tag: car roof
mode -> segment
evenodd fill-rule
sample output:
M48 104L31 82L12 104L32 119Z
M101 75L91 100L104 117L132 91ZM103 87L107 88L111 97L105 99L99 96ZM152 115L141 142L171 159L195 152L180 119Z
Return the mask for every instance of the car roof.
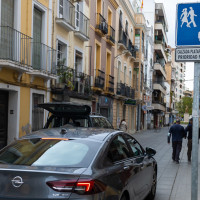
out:
M32 133L22 137L19 139L25 139L42 138L46 138L65 139L86 139L93 140L101 142L105 140L108 136L114 134L114 135L122 131L117 131L112 129L96 128L73 128L67 128L61 127L59 128L43 129Z

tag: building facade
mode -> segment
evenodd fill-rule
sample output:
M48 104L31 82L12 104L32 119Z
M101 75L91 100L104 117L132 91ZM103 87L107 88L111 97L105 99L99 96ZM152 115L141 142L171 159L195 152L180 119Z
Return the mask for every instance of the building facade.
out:
M89 31L91 51L91 85L93 94L92 105L92 112L96 114L100 114L108 118L113 123L113 113L114 91L114 65L116 34L116 11L118 7L118 3L114 0L105 1L103 0L98 0L94 1L90 0L90 17L91 15L90 24L90 31Z
M58 77L56 81L53 81L51 85L52 97L52 101L65 101L85 104L91 106L92 106L91 81L90 60L91 52L91 48L89 45L89 36L90 16L89 1L58 0L53 3L53 19L52 23L53 33L52 37L53 39L53 45L57 52L56 58L57 72Z
M37 130L44 127L46 115L43 110L37 108L37 104L49 101L50 99L50 82L56 78L56 50L52 48L52 1L38 0L27 1L23 0L0 0L0 7L1 12L0 23L0 42L1 46L0 55L0 106L0 122L1 120L0 129L0 148L1 148L15 139L33 130Z

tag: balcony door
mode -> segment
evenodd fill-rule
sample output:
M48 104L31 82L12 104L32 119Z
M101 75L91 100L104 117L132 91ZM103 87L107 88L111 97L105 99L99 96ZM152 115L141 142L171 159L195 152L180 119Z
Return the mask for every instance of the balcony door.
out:
M41 43L42 37L42 11L41 11L36 8L34 8L33 17L33 55L32 60L34 70L35 69L41 69L42 55L42 47Z
M1 0L1 8L0 13L1 17L0 28L0 47L1 45L0 52L0 58L9 59L13 60L13 53L14 55L13 48L13 42L14 36L13 38L14 16L14 0Z

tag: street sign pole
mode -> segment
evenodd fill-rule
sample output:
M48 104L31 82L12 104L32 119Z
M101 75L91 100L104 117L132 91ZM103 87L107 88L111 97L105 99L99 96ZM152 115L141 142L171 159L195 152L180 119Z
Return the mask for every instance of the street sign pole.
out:
M193 127L192 146L192 160L191 183L191 200L198 200L198 146L199 128L199 76L200 66L200 62L198 63L196 62L194 66L194 88L193 105L193 109L192 113L193 119Z

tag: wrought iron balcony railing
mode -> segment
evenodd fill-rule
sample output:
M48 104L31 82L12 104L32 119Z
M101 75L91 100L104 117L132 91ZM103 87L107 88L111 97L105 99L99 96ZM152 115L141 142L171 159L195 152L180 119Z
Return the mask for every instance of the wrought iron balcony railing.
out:
M57 74L59 75L60 83L66 85L66 87L68 87L74 92L81 94L90 94L91 92L90 76L82 72L78 72L78 71L69 67L63 66L57 66Z
M0 59L13 61L14 62L20 65L30 67L30 69L33 69L42 71L46 73L47 72L52 74L56 74L56 50L55 50L50 47L39 42L34 42L34 40L30 37L10 27L6 26L0 26Z
M108 75L107 78L108 78L107 91L113 93L114 93L114 77L110 75Z
M32 66L31 61L31 46L32 38L10 27L6 26L0 26L0 59L13 61L14 62L24 66Z
M97 21L96 28L100 30L103 34L107 34L108 32L108 25L104 17L99 13L97 13L96 16Z
M117 95L125 96L126 93L125 88L125 84L123 83L117 83Z
M46 45L38 42L33 42L32 45L32 50L33 48L32 55L32 65L33 69L39 70L42 71L46 71L49 73L56 74L56 57L57 51Z
M130 97L130 90L131 88L130 87L126 85L125 88L125 95L126 97Z
M131 87L130 94L130 98L135 99L135 90L132 88Z
M113 27L112 26L108 26L108 33L107 40L108 38L111 42L115 43L115 31Z
M128 41L127 43L128 39L128 38L126 34L123 29L119 29L119 39L118 43L119 43L123 44L127 49L127 45Z
M66 22L72 26L75 27L75 6L68 0L63 0L62 2L64 3L60 4L59 5L59 14L58 18L61 19L65 20L65 22Z
M105 81L105 72L102 71L98 69L96 71L95 83L95 87L99 88L103 90L104 89Z
M89 37L89 19L81 12L79 12L79 27L78 31L87 37Z

